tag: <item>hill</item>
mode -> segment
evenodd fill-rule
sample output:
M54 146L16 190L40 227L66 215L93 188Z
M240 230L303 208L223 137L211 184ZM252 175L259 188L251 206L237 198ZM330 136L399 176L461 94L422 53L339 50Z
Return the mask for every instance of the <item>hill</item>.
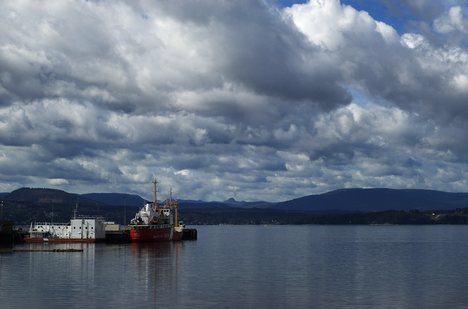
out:
M87 194L82 194L81 196L94 201L106 204L110 206L135 206L140 207L144 205L145 200L139 196L134 194L112 193L89 193Z
M144 205L145 201L146 200L135 194L111 193L89 193L80 195L88 199L111 206L135 206L140 207ZM178 200L181 207L186 208L223 208L227 207L240 208L266 208L273 204L261 201L255 202L236 201L232 198L222 202L213 201L209 202L198 200ZM160 200L160 203L165 202Z
M269 208L278 209L300 211L323 212L364 212L394 210L450 210L468 207L468 193L452 193L430 190L406 189L399 190L395 189L377 189L344 189L333 191L318 195L311 195L275 204Z
M273 203L262 201L256 201L250 202L242 201L238 201L233 198L230 198L222 203L228 206L239 208L267 208L273 204Z
M32 221L39 221L68 222L73 215L76 208L79 215L104 216L106 219L116 221L129 221L139 207L110 206L104 203L89 199L78 194L69 193L61 190L42 188L21 188L3 196L4 206L2 210L4 219L14 220L18 224L28 224Z
M427 190L358 189L342 189L318 195L312 195L275 204L264 202L245 202L232 199L222 202L211 202L184 200L179 200L179 209L183 220L188 224L468 224L468 193L451 193ZM144 202L142 198L136 195L115 193L93 193L80 195L54 189L22 188L2 196L3 205L0 214L4 219L14 220L17 224L28 224L32 221L68 222L78 204L78 214L104 216L107 220L127 224Z

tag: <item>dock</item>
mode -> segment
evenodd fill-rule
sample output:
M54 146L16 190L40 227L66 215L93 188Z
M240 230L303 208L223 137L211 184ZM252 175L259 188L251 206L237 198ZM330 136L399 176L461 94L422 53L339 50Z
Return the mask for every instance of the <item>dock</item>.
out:
M2 221L2 229L0 235L0 247L5 248L9 248L18 243L23 243L26 236L29 235L29 232L25 230L17 230L13 228L14 224L10 221ZM105 239L98 241L101 243L107 243L111 244L120 243L131 243L130 233L127 226L120 226L116 225L116 228L107 230L105 232ZM193 228L187 228L183 230L182 241L190 241L197 240L198 236L197 234L197 230ZM8 250L6 249L1 251L3 252Z
M195 229L184 229L182 237L182 240L197 240L197 230Z

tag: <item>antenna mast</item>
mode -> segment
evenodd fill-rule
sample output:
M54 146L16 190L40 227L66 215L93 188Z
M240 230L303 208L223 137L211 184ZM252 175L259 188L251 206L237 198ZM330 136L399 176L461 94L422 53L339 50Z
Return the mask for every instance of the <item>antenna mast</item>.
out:
M74 212L74 214L73 218L76 219L77 215L78 205L79 201L79 197L77 197L75 208L73 214Z
M174 224L176 228L177 227L179 226L178 209L178 205L177 201L174 201L173 203L172 192L172 187L170 187L170 200L169 204L172 209L173 207L175 214L175 220Z
M156 178L153 181L154 198L154 210L157 211L159 207L157 199L157 186L158 182Z

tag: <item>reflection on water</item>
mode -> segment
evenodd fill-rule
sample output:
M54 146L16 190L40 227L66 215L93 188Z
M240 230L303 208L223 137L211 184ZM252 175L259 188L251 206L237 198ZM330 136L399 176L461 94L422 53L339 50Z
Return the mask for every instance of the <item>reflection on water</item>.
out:
M174 297L177 289L179 255L183 247L183 243L139 244L108 245L104 244L46 244L24 244L14 248L22 250L83 249L83 252L15 252L8 256L0 254L0 294L1 308L13 307L17 308L32 306L33 308L60 307L66 304L70 307L81 308L84 303L94 308L113 307L125 307L133 303L134 307L140 305L157 304L159 293L165 303L169 303L168 297Z
M246 308L438 308L446 307L457 308L468 307L468 280L463 271L468 265L468 227L462 226L373 226L199 226L199 241L172 243L142 244L24 244L17 249L83 249L83 252L15 252L11 254L0 254L0 308L168 308L194 307L199 308L239 307Z
M173 298L177 289L179 266L179 256L182 249L182 243L162 242L164 243L144 244L133 243L129 245L130 252L136 264L134 271L141 288L145 291L147 300L153 300L154 303L158 304L158 294L166 298Z

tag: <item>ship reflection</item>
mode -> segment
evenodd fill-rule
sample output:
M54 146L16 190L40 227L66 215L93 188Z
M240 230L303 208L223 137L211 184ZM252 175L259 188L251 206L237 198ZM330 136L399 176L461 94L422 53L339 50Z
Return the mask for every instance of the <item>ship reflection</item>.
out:
M139 280L139 285L145 287L148 297L152 295L154 303L160 305L173 305L176 297L176 293L178 285L179 271L180 264L179 257L183 249L183 242L160 242L158 243L133 243L129 244L131 253L136 261L137 280Z

